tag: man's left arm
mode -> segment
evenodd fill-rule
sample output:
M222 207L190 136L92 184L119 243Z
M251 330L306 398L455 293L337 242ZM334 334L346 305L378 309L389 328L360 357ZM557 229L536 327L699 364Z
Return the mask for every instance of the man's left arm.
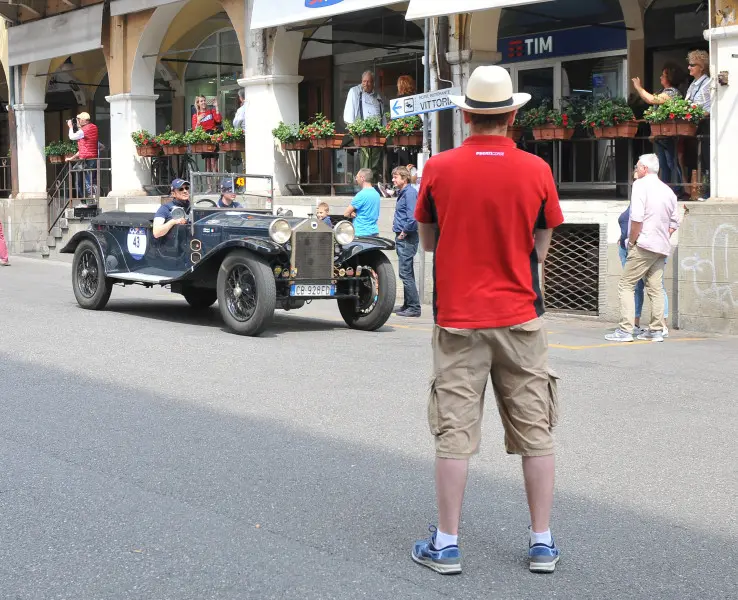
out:
M670 216L669 231L670 238L679 228L681 224L681 217L679 213L679 207L677 202L675 200L674 205L672 212Z

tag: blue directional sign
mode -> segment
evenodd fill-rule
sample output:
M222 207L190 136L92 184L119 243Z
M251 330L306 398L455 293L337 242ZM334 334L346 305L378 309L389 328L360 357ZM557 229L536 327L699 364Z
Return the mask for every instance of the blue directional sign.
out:
M392 119L400 118L428 113L454 108L450 100L449 96L461 94L459 88L448 88L393 100L390 103Z

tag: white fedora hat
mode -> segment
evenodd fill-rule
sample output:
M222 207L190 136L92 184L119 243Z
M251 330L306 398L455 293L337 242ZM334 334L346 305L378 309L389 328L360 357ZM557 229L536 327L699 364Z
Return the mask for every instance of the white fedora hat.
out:
M498 66L481 66L476 68L469 79L465 96L450 96L451 103L465 111L480 114L497 114L510 112L519 109L531 100L531 95L526 93L513 93L513 88L510 76L506 69Z

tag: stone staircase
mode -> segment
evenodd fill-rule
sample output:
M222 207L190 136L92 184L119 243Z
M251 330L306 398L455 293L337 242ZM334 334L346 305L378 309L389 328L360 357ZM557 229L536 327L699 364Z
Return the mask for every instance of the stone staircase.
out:
M85 218L75 217L75 211L72 207L64 210L64 216L60 218L52 229L47 237L46 245L48 249L48 255L57 254L77 232L88 229L90 222L90 218Z

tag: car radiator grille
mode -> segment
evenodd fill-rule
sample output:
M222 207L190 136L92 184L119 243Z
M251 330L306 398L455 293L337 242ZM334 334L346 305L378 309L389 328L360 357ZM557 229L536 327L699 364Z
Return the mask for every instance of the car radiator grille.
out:
M330 279L333 274L333 232L296 232L295 235L293 255L294 259L294 266L297 270L299 279Z

